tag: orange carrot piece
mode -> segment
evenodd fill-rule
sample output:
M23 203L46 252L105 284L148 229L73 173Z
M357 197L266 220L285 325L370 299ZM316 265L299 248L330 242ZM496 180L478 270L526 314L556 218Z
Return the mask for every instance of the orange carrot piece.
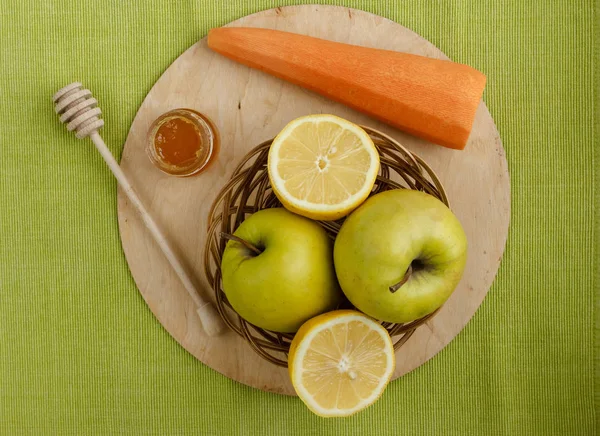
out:
M208 37L208 47L229 58L311 90L388 123L416 136L453 149L463 149L466 145L485 86L486 78L484 74L466 65L399 52L348 45L292 33L260 28L217 28L210 31Z

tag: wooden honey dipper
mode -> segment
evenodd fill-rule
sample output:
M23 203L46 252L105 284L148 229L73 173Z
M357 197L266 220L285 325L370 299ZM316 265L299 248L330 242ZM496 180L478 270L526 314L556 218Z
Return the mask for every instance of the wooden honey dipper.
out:
M97 101L88 89L83 89L82 83L74 82L61 89L54 95L55 111L60 117L60 121L67 124L67 129L75 132L76 138L83 139L89 136L131 202L139 213L144 223L156 241L197 307L197 313L201 321L204 331L210 336L215 336L224 330L225 325L220 315L212 303L202 298L166 239L154 221L141 202L124 173L97 131L104 125L104 121L100 118L101 110L97 105Z

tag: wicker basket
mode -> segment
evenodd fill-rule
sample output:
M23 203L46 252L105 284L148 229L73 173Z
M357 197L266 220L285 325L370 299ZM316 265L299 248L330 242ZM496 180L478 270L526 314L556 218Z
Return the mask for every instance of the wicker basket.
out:
M259 145L246 155L233 173L230 180L222 189L212 205L208 219L208 232L204 258L205 273L214 292L219 312L228 326L247 341L252 348L262 357L274 364L287 367L287 354L293 335L264 330L246 321L233 310L222 289L220 264L227 240L221 234L231 235L245 218L258 210L282 206L271 189L267 172L267 160L271 139ZM445 191L435 173L417 156L407 150L395 140L383 133L365 126L361 126L371 137L379 152L381 165L379 174L371 195L387 190L401 188L424 191L436 197L449 206ZM394 340L394 346L396 350L406 342L419 326L435 315L437 311L422 318L406 324L382 323ZM323 221L319 222L334 240L344 219L335 222ZM345 302L348 308L352 307L349 302Z

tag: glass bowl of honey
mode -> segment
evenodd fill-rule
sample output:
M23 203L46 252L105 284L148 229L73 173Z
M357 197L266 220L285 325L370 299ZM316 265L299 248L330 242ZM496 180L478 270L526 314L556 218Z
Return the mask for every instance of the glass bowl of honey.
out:
M150 159L157 168L167 174L182 177L194 175L206 169L218 153L219 141L217 129L209 118L197 111L190 109L175 109L163 114L154 121L150 127L147 138L146 151Z

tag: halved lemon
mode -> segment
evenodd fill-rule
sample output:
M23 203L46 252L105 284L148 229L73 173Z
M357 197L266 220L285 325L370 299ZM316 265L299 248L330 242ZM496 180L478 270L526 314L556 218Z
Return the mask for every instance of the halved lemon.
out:
M362 203L372 190L379 170L379 154L368 134L356 124L333 115L309 115L291 121L275 138L270 148L268 159L268 174L274 192L285 207L292 212L317 220L335 220L348 214Z
M288 368L292 383L299 397L313 412L323 417L346 416L353 414L371 405L379 398L394 372L395 364L394 348L388 332L378 323L361 313L353 310L339 310L320 315L306 322L296 334L292 342L288 358Z

